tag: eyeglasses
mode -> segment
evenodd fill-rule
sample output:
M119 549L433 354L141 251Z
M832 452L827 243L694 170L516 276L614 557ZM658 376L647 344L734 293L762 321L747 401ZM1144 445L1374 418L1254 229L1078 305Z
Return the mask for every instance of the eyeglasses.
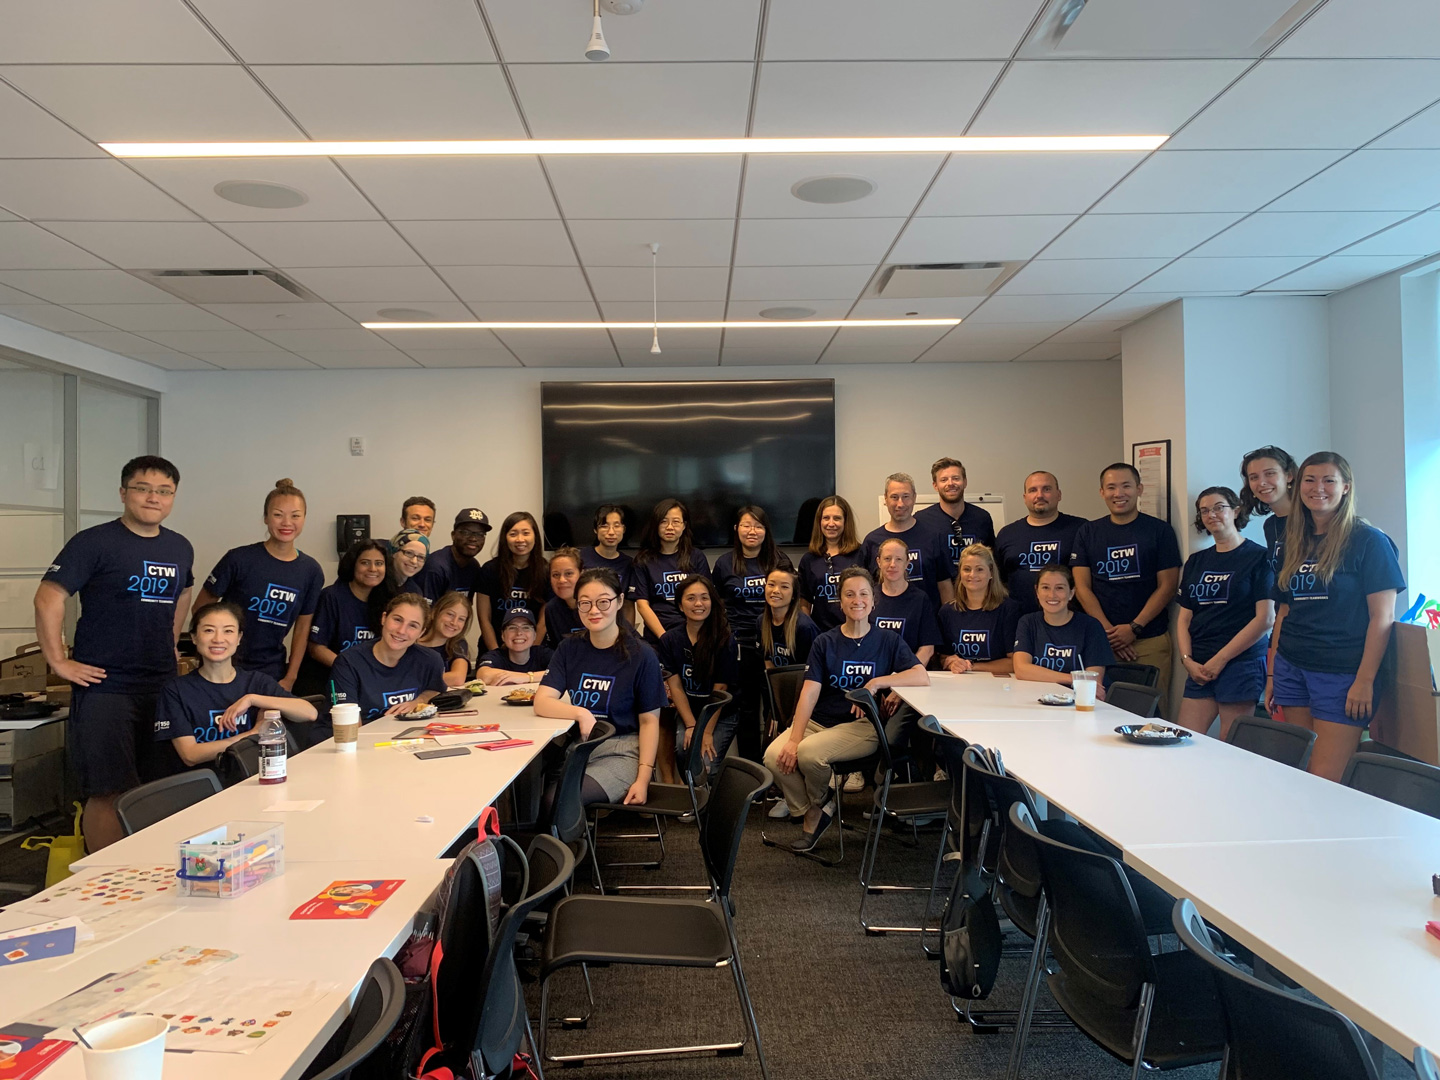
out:
M426 555L422 553L414 553L402 550L398 552L400 558L411 561L422 562L426 560Z
M176 494L176 489L172 487L155 488L147 484L131 484L126 486L126 490L131 491L143 497L153 494L161 498L173 498Z
M1234 509L1233 505L1226 503L1222 503L1206 508L1200 508L1198 512L1200 517L1220 517L1224 511Z
M618 595L592 600L577 600L577 609L581 612L587 612L593 610L604 612L608 611L619 599Z

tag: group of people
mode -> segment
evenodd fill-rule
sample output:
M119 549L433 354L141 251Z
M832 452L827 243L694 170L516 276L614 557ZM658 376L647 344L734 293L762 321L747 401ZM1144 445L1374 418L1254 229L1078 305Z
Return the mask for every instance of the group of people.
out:
M324 702L356 702L364 721L395 713L476 679L493 686L535 682L538 714L575 721L582 736L603 718L617 733L589 759L585 800L645 803L651 781L677 781L676 753L700 738L705 759L716 763L730 750L767 762L800 829L795 850L810 850L834 818L832 764L874 751L876 732L844 696L862 687L877 695L889 739L907 740L918 718L891 688L928 682L927 670L978 671L1068 686L1074 674L1126 663L1156 666L1165 695L1176 648L1186 675L1178 721L1201 733L1264 707L1317 733L1310 769L1337 779L1375 709L1375 683L1403 583L1393 542L1356 515L1353 474L1339 454L1318 452L1299 463L1275 446L1244 455L1239 488L1208 487L1196 498L1194 526L1214 541L1182 562L1174 529L1138 508L1144 485L1131 464L1107 465L1098 479L1108 514L1090 522L1061 512L1060 480L1044 469L1024 477L1025 515L997 531L984 508L967 502L964 464L946 456L930 468L938 501L917 513L914 478L895 472L884 483L889 520L861 537L850 503L836 494L819 501L809 545L795 564L776 544L765 509L747 504L735 514L732 545L713 564L694 543L684 503L665 498L644 522L633 557L624 553L625 508L606 504L595 511L593 544L555 549L547 560L537 519L523 510L503 519L492 558L481 560L492 525L478 507L455 514L448 545L431 548L437 508L423 496L406 500L394 538L358 540L341 558L335 583L325 585L319 564L295 546L305 526L306 497L289 479L279 481L262 502L266 539L225 553L191 602L193 548L165 526L181 480L175 465L155 455L133 459L121 470L121 518L75 534L46 573L35 597L37 633L50 668L74 685L68 737L92 851L120 837L114 798L143 780L215 759L271 708L327 737ZM766 717L761 706L766 669L804 664L806 674L794 717ZM176 678L177 642L188 625L199 669ZM63 643L64 601L76 593L82 602L72 650ZM707 701L719 690L734 700L697 731ZM1254 516L1265 516L1263 547L1240 534ZM477 621L479 644L473 659L468 640ZM1180 604L1172 636L1168 607Z

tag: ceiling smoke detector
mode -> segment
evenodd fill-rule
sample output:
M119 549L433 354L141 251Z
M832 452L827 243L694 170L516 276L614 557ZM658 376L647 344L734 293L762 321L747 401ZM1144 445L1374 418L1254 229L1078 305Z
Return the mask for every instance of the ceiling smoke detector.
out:
M608 13L621 16L627 16L639 12L644 6L645 0L601 0L601 5Z
M378 309L376 313L381 319L393 322L428 322L441 321L439 316L431 312L421 309L405 307L388 307L382 309Z
M289 209L301 206L309 201L308 195L297 189L274 182L258 180L230 180L216 184L213 190L218 197L239 205L264 209Z
M833 175L803 179L792 186L791 192L797 199L818 204L838 204L852 202L865 198L875 191L876 183L862 177L845 175Z
M757 312L761 318L777 321L799 321L813 317L816 313L815 309L801 306L778 306L764 309Z

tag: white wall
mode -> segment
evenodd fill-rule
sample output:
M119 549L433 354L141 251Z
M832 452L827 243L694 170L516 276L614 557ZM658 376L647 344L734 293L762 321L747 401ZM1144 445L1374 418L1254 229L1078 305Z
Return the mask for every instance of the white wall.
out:
M971 492L994 491L1006 494L1008 512L1017 513L1023 476L1037 467L1056 471L1066 490L1065 510L1092 517L1103 510L1092 477L1121 453L1120 364L1099 362L716 369L574 370L558 369L199 373L171 372L162 402L162 452L175 461L185 478L171 523L194 542L202 575L227 548L262 538L261 505L274 480L290 476L307 495L311 519L302 546L331 573L336 562L333 519L337 513L369 513L377 536L394 533L401 501L411 494L429 495L439 506L438 536L448 536L448 522L458 509L478 504L496 525L512 509L541 509L540 390L541 381L755 379L832 377L836 380L837 482L862 523L870 519L887 473L910 471L925 488L930 462L947 453L966 462ZM350 457L348 437L366 438L365 457Z
M1171 478L1170 511L1172 524L1183 521L1187 476L1185 375L1186 371L1185 310L1182 302L1173 302L1122 331L1123 443L1115 461L1130 461L1133 443L1166 439L1171 440ZM1184 551L1185 529L1178 529ZM1092 486L1098 493L1099 481L1095 475Z

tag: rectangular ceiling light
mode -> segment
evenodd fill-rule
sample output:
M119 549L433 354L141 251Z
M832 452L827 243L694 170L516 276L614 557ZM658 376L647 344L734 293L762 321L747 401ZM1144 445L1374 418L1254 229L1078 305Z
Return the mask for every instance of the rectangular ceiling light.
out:
M100 143L101 148L119 158L185 158L401 156L630 155L983 153L1135 151L1152 151L1168 140L1166 135L1110 135L1102 136L982 136L862 138L791 138L562 140L330 141L179 143Z
M622 329L647 330L657 326L662 329L714 329L811 327L838 328L876 328L926 326L956 326L962 321L957 318L935 319L902 319L877 320L781 320L735 321L584 322L362 322L364 328L376 331L456 329L512 330L595 329Z

